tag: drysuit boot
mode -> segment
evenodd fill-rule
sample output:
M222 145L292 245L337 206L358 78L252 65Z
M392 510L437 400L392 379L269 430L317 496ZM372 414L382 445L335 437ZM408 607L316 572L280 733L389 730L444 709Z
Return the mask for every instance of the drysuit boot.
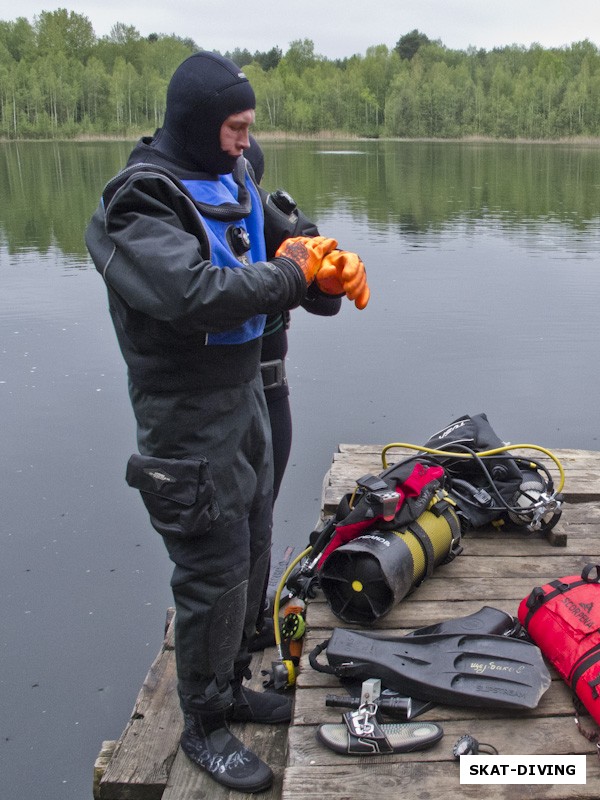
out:
M268 789L272 785L273 774L270 768L231 733L226 724L224 711L211 714L200 714L196 712L184 712L184 730L181 737L181 748L188 758L199 767L207 771L215 781L231 789L249 793L258 792Z
M270 691L258 692L242 685L241 680L232 682L233 694L233 703L227 717L230 721L272 724L285 723L290 721L292 704L289 697Z

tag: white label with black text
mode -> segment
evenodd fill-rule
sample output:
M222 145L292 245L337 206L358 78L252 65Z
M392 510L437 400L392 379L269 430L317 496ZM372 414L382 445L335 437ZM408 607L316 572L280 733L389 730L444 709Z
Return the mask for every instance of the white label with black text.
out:
M539 756L517 755L504 756L498 755L462 755L460 759L460 784L586 784L586 755L547 755Z

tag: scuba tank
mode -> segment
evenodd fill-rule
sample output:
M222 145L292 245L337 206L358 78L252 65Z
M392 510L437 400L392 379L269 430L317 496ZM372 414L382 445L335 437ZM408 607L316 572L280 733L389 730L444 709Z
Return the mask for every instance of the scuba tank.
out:
M323 563L319 576L321 588L335 615L346 622L368 625L386 614L427 577L431 575L437 566L453 559L460 551L460 524L453 505L442 495L433 497L428 507L418 518L400 530L372 530L335 549Z

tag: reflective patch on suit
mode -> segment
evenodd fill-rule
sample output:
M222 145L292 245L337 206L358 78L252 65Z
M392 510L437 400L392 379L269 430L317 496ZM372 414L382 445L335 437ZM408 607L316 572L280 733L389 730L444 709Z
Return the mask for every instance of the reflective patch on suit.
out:
M243 582L224 593L217 601L212 609L209 632L209 660L211 668L217 676L232 669L233 662L238 653L240 647L246 614L246 602L248 587L248 580Z

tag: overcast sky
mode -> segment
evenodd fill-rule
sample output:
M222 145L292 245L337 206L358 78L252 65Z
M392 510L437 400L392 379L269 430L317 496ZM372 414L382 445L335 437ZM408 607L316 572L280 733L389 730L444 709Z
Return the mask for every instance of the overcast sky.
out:
M108 34L116 22L134 26L144 37L151 33L172 34L193 39L202 48L230 51L237 47L265 51L276 45L285 52L293 40L309 38L314 42L315 53L330 58L350 56L356 53L364 55L368 47L379 44L393 47L401 36L415 28L450 48L464 50L470 46L487 49L508 44L529 45L536 42L545 47L559 47L587 39L600 46L600 0L422 0L242 0L110 0L81 0L57 3L31 0L0 0L0 19L7 21L25 16L30 22L42 11L52 11L62 7L88 17L98 38Z

